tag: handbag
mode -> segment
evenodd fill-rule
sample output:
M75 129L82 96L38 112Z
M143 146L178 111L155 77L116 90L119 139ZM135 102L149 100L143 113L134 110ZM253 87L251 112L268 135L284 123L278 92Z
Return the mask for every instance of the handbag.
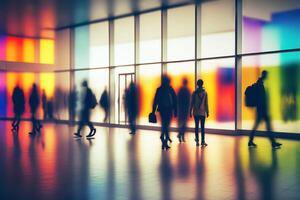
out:
M151 112L148 117L149 124L150 123L157 123L157 119L155 113L153 113Z

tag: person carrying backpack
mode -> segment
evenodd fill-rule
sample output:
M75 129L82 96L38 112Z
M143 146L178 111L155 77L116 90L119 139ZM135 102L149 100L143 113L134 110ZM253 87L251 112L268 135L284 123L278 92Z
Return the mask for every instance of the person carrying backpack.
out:
M172 117L172 116L177 117L177 99L176 94L174 90L170 85L170 80L167 76L163 76L161 85L156 91L152 108L152 113L156 113L156 110L160 113L162 126L160 140L161 138L162 144L162 149L166 149L166 150L170 148L168 145L168 141L172 142L172 141L169 136L169 128Z
M208 101L208 97L207 93L203 87L203 80L199 79L197 82L197 89L193 92L192 97L190 110L190 114L191 118L193 114L194 117L195 125L195 137L196 145L199 146L199 122L201 122L201 146L207 146L207 144L205 141L205 118L209 116Z
M90 110L94 108L97 104L97 100L96 100L95 96L92 91L88 86L88 84L86 80L82 83L83 90L82 107L81 106L80 121L79 126L77 132L73 134L78 137L82 137L80 134L80 132L84 125L85 125L89 126L90 130L90 132L86 137L88 138L94 136L96 132L96 130L93 125L90 121Z
M258 127L258 126L263 119L266 122L267 132L273 148L279 148L282 144L275 141L275 139L272 133L270 119L268 111L268 106L266 90L265 91L264 82L268 76L268 72L265 70L263 70L261 76L254 85L255 85L255 89L252 95L254 96L250 97L252 96L247 96L247 92L248 88L247 88L245 93L246 97L246 106L251 107L256 107L256 118L254 126L250 134L249 139L248 146L250 147L254 147L258 146L253 142L255 132ZM253 105L255 106L248 106L251 104L247 104L247 99L255 99Z

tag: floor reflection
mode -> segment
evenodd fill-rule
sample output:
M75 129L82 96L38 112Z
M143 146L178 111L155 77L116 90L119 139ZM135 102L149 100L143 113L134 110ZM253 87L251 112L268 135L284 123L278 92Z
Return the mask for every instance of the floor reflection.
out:
M40 135L29 136L30 123L22 123L19 134L10 133L10 123L0 122L0 129L3 130L0 135L0 199L105 199L109 200L120 199L136 200L141 199L160 199L164 200L173 199L235 199L239 200L250 199L299 199L300 175L299 171L300 163L300 143L296 141L280 140L284 145L282 149L276 150L271 149L267 139L263 138L257 138L258 149L247 149L247 137L238 137L211 135L207 135L208 148L195 147L193 134L188 134L186 143L178 144L175 140L176 134L172 133L173 141L170 151L162 151L160 147L159 132L141 130L134 136L129 135L127 129L109 128L98 127L96 138L88 140L84 138L79 140L73 137L74 128L63 125L46 124Z

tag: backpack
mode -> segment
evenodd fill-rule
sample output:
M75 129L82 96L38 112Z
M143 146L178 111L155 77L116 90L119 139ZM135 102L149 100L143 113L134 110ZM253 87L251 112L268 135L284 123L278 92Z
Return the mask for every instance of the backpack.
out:
M245 94L245 105L248 107L255 107L257 106L257 102L258 88L257 84L255 84L257 83L253 84L247 87L244 94Z
M95 108L97 104L97 100L95 95L94 94L91 90L88 90L88 99L89 107L90 109L94 109Z

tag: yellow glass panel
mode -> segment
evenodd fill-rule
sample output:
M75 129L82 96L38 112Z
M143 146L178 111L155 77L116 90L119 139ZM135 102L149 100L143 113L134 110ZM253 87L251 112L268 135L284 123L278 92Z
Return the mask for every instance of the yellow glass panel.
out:
M54 49L55 45L54 44L54 40L48 39L41 39L40 42L40 63L45 64L54 64Z
M52 98L54 94L55 86L55 77L53 73L41 73L40 76L40 87L41 91L44 90L45 90L45 91L47 98Z
M27 38L23 40L23 62L34 63L35 61L35 40L33 39L29 39Z

